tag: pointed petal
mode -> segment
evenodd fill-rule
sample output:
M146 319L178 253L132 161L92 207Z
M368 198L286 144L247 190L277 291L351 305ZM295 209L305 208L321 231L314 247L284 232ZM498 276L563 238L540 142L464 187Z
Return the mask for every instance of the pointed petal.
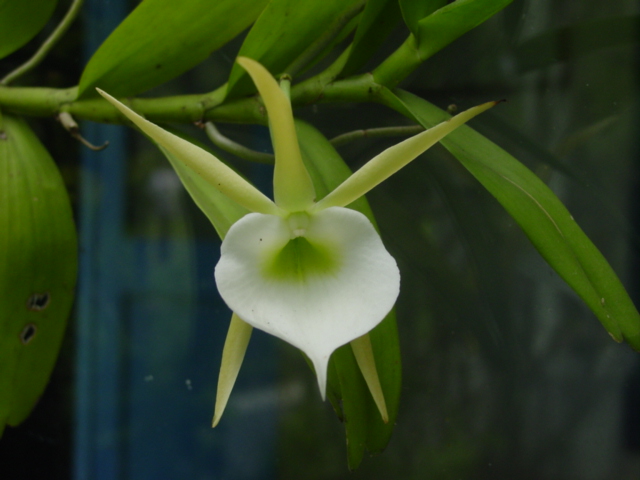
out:
M224 238L231 225L248 213L246 209L224 195L201 177L184 163L179 160L162 146L158 146L171 164L186 190L199 208L208 218L216 230L220 238Z
M229 307L248 323L288 342L305 352L316 368L320 390L324 397L327 364L331 353L337 348L365 334L379 323L391 309L398 295L400 278L396 262L385 249L380 238L369 220L360 213L349 209L336 207L328 209L310 217L303 237L292 238L292 230L287 218L251 213L234 224L223 241L221 258L216 267L215 276L219 292Z
M261 95L267 111L272 135L275 156L274 185L274 196L276 204L289 212L302 211L308 208L315 199L315 193L312 181L302 161L294 124L291 105L289 100L270 73L259 63L247 57L238 57L237 62L248 72Z
M375 362L371 341L368 334L353 340L350 344L359 367L370 391L375 403L379 410L384 423L388 422L389 418L386 405Z
M148 121L102 90L97 89L100 94L146 134L185 164L222 193L251 211L278 215L280 211L272 201L234 171L214 156L197 146L171 133Z
M234 313L233 313L231 321L223 350L221 366L219 375L213 421L211 427L215 427L219 422L226 406L243 361L253 328Z
M460 113L454 117L387 149L372 159L352 175L334 190L316 204L310 211L317 211L334 206L346 206L363 195L399 170L451 132L474 117L497 104L499 102L488 102Z

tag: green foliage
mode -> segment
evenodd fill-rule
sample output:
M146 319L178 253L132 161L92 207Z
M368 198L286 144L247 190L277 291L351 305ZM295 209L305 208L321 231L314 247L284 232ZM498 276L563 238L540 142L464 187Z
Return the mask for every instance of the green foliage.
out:
M301 2L294 0L272 0L264 10L248 34L238 54L260 61L274 76L287 71L287 67L317 41L324 33L335 25L340 25L343 16L348 15L354 8L365 3L361 0L308 0ZM236 97L256 91L244 70L236 63L230 74L227 93L228 97Z
M458 38L485 21L510 4L513 0L457 0L417 21L417 17L431 10L436 4L424 5L424 9L413 6L405 6L403 12L404 17L410 28L412 33L402 46L391 55L376 69L372 72L376 82L390 88L395 86L423 62Z
M71 208L62 179L51 157L25 122L4 114L0 128L0 232L0 291L2 296L0 304L0 423L0 435L6 424L17 425L27 417L44 390L56 360L72 304L77 271L77 243Z
M145 0L131 13L105 41L90 60L83 73L79 85L79 97L94 96L96 86L116 96L128 96L140 93L168 81L205 60L209 54L222 46L235 37L255 20L267 2L263 0L248 0L242 2L242 8L238 8L238 2L234 0L222 0L214 2L203 0L183 0L176 9L176 2L169 0Z
M366 5L358 24L354 37L348 59L341 73L342 76L347 76L352 74L359 70L371 57L379 47L383 44L387 37L396 26L401 17L398 3L394 0L369 0Z
M420 20L417 25L417 44L420 55L423 60L428 58L465 33L481 24L511 3L514 0L458 0L436 11L432 14Z
M430 15L435 11L447 4L447 0L400 0L398 1L402 14L402 16L408 28L415 37L419 39L421 32L419 21Z
M445 138L441 142L482 184L498 200L521 227L544 258L587 304L615 340L620 342L626 340L635 350L640 350L640 316L617 276L606 260L581 229L556 195L532 172L505 151L467 126L463 126ZM446 113L422 99L406 92L396 91L396 98L423 126L429 127L449 118Z
M45 25L51 16L57 4L57 0L0 0L0 59L5 57L20 48L35 36Z

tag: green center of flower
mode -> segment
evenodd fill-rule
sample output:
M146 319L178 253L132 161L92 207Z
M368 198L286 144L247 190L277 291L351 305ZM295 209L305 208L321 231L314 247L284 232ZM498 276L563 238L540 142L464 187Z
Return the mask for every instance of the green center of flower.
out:
M287 219L290 232L290 239L284 247L268 255L263 265L263 272L266 277L289 282L307 282L311 277L335 274L340 262L340 255L332 245L311 240L306 236L311 220L310 216L304 212L297 212L290 215Z

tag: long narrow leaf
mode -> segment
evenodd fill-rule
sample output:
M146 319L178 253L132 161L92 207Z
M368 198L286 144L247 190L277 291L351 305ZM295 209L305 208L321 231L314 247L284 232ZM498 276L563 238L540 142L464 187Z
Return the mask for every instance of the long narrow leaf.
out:
M302 2L295 0L272 0L264 10L248 34L238 54L258 61L274 75L278 75L313 43L335 25L340 24L340 19L345 12L362 3L362 0L306 0ZM236 97L256 91L246 73L239 65L234 65L228 84L228 97Z
M401 17L400 11L397 0L369 0L366 5L355 33L353 42L349 57L341 73L344 76L348 76L354 73L363 66L383 43L396 26Z
M447 4L447 0L424 0L420 1L410 0L399 0L398 2L405 23L413 35L418 39L420 35L419 21L421 20Z
M94 96L96 86L118 97L134 95L170 80L205 60L211 53L228 42L249 26L258 17L268 0L218 0L214 2L207 0L184 0L177 2L170 0L145 0L129 15L107 39L89 61L82 75L79 86L79 96Z
M510 4L514 0L457 0L436 11L418 22L418 33L416 37L418 41L418 49L423 60L428 58L465 33L479 25Z
M626 340L635 350L640 350L640 315L616 274L603 256L580 228L556 195L533 173L505 151L467 126L463 126L440 141L483 185L504 207L520 226L544 258L587 304L615 340L619 341ZM404 91L397 90L389 96L391 105L410 114L426 128L450 117L446 113L422 99Z

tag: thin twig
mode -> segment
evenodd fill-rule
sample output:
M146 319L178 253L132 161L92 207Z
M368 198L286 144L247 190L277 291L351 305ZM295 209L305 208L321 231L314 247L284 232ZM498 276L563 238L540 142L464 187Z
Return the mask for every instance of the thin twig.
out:
M67 13L60 23L47 39L43 43L35 54L26 62L5 76L0 82L0 84L7 85L33 69L42 61L59 40L66 32L80 11L84 0L73 0L73 1Z
M222 135L212 122L207 122L205 125L205 132L214 145L227 152L235 155L240 158L251 161L266 164L274 164L274 155L256 151L248 148Z
M413 126L391 127L374 128L370 129L357 130L339 135L330 140L330 143L335 147L339 146L360 138L372 138L396 136L407 136L419 133L425 130L422 126L418 125Z
M105 149L109 145L109 141L105 141L102 145L98 146L94 145L84 138L80 133L79 127L71 115L67 112L60 112L57 117L57 119L68 132L74 138L88 148L94 151L99 151Z

